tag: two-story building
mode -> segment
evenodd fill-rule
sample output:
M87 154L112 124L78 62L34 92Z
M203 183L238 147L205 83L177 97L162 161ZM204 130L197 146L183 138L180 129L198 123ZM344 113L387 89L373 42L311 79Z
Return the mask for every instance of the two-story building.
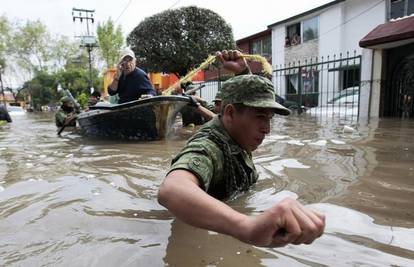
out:
M324 105L335 102L344 91L349 102L348 92L352 98L351 102L359 104L359 114L363 117L376 117L384 115L399 116L394 112L382 112L385 100L384 76L375 77L385 70L374 70L384 58L381 47L366 45L367 49L360 47L359 42L376 27L398 17L406 17L414 12L414 0L336 0L316 8L267 26L271 29L272 41L272 64L275 68L274 82L279 94L291 100L299 101L303 105L311 107ZM409 47L404 50L405 57L413 53L414 49L410 49L410 29L406 29L405 34L405 41L396 44ZM369 48L381 48L377 52Z

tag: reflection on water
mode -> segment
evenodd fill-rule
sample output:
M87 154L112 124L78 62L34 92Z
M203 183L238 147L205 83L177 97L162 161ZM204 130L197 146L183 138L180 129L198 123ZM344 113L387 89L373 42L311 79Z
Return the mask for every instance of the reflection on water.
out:
M414 122L385 120L371 122L367 125L351 125L357 131L343 132L344 125L334 120L320 121L311 117L274 118L271 133L255 153L255 162L260 175L259 181L250 191L229 203L234 208L247 214L257 214L288 195L327 214L326 234L310 246L290 246L274 249L266 249L249 246L229 237L189 226L177 220L156 201L157 191L172 158L185 143L188 129L171 140L146 143L85 139L73 131L57 137L52 115L27 114L15 118L12 124L0 126L0 265L15 266L414 266L414 215L412 204L414 197L414 144L411 139L414 134Z

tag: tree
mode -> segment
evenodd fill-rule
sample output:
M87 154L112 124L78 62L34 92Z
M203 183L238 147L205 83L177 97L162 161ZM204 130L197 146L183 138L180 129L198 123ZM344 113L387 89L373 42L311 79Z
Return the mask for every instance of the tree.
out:
M74 42L70 40L67 36L56 36L54 41L50 47L50 51L51 65L55 71L64 68L79 54L79 43ZM85 67L88 63L86 62Z
M35 77L31 80L26 82L23 86L26 90L31 96L32 100L32 104L35 109L40 109L41 105L46 105L54 102L58 97L56 89L57 84L55 76L42 71L36 73Z
M11 28L10 24L7 18L4 15L0 17L0 64L4 70L5 66L6 68L6 55L9 48L9 42L10 38Z
M127 37L127 42L135 52L139 65L148 71L174 73L179 77L183 76L192 68L201 63L211 52L227 49L231 49L235 48L235 44L231 27L217 14L210 10L193 6L178 9L168 10L144 19Z
M122 30L120 25L115 29L113 21L110 18L106 23L98 24L97 28L97 32L99 45L99 50L101 55L104 59L106 63L108 69L115 66L117 62L120 50L123 45L124 41Z
M47 70L46 66L46 62L50 60L51 53L50 50L51 37L45 25L44 25L39 21L27 21L25 25L17 30L15 34L13 39L16 57L19 60L18 63L21 67L29 71L43 71Z

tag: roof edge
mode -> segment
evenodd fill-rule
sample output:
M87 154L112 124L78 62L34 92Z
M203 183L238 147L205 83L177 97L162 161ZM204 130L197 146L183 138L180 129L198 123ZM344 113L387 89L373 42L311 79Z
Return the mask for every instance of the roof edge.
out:
M288 18L274 23L267 26L269 28L271 28L278 25L283 24L290 21L313 13L324 9L329 7L346 1L347 0L334 0L336 1L329 2L325 4L310 10L304 12L293 16Z
M249 40L258 38L266 36L270 34L271 36L271 30L272 29L268 28L266 30L259 32L256 33L245 37L240 39L236 40L236 43L244 42Z

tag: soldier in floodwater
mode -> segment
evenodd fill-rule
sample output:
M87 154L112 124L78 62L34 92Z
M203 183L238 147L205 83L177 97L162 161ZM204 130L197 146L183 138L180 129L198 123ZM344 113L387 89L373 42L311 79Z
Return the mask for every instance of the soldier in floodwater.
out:
M325 227L325 218L323 214L305 207L295 200L288 198L283 200L261 214L257 216L247 216L233 209L222 201L234 197L239 193L247 191L258 180L258 174L252 160L252 153L261 144L266 134L270 133L270 122L274 114L287 115L291 112L276 102L273 85L269 79L255 75L247 74L237 76L228 80L223 84L221 92L222 105L220 115L215 117L201 128L187 143L180 153L175 157L164 181L160 187L158 195L158 202L166 207L181 220L191 225L229 235L246 243L258 246L276 247L291 244L309 244L322 235ZM235 73L242 73L247 69L247 64L239 51L223 51L216 54L226 68Z

